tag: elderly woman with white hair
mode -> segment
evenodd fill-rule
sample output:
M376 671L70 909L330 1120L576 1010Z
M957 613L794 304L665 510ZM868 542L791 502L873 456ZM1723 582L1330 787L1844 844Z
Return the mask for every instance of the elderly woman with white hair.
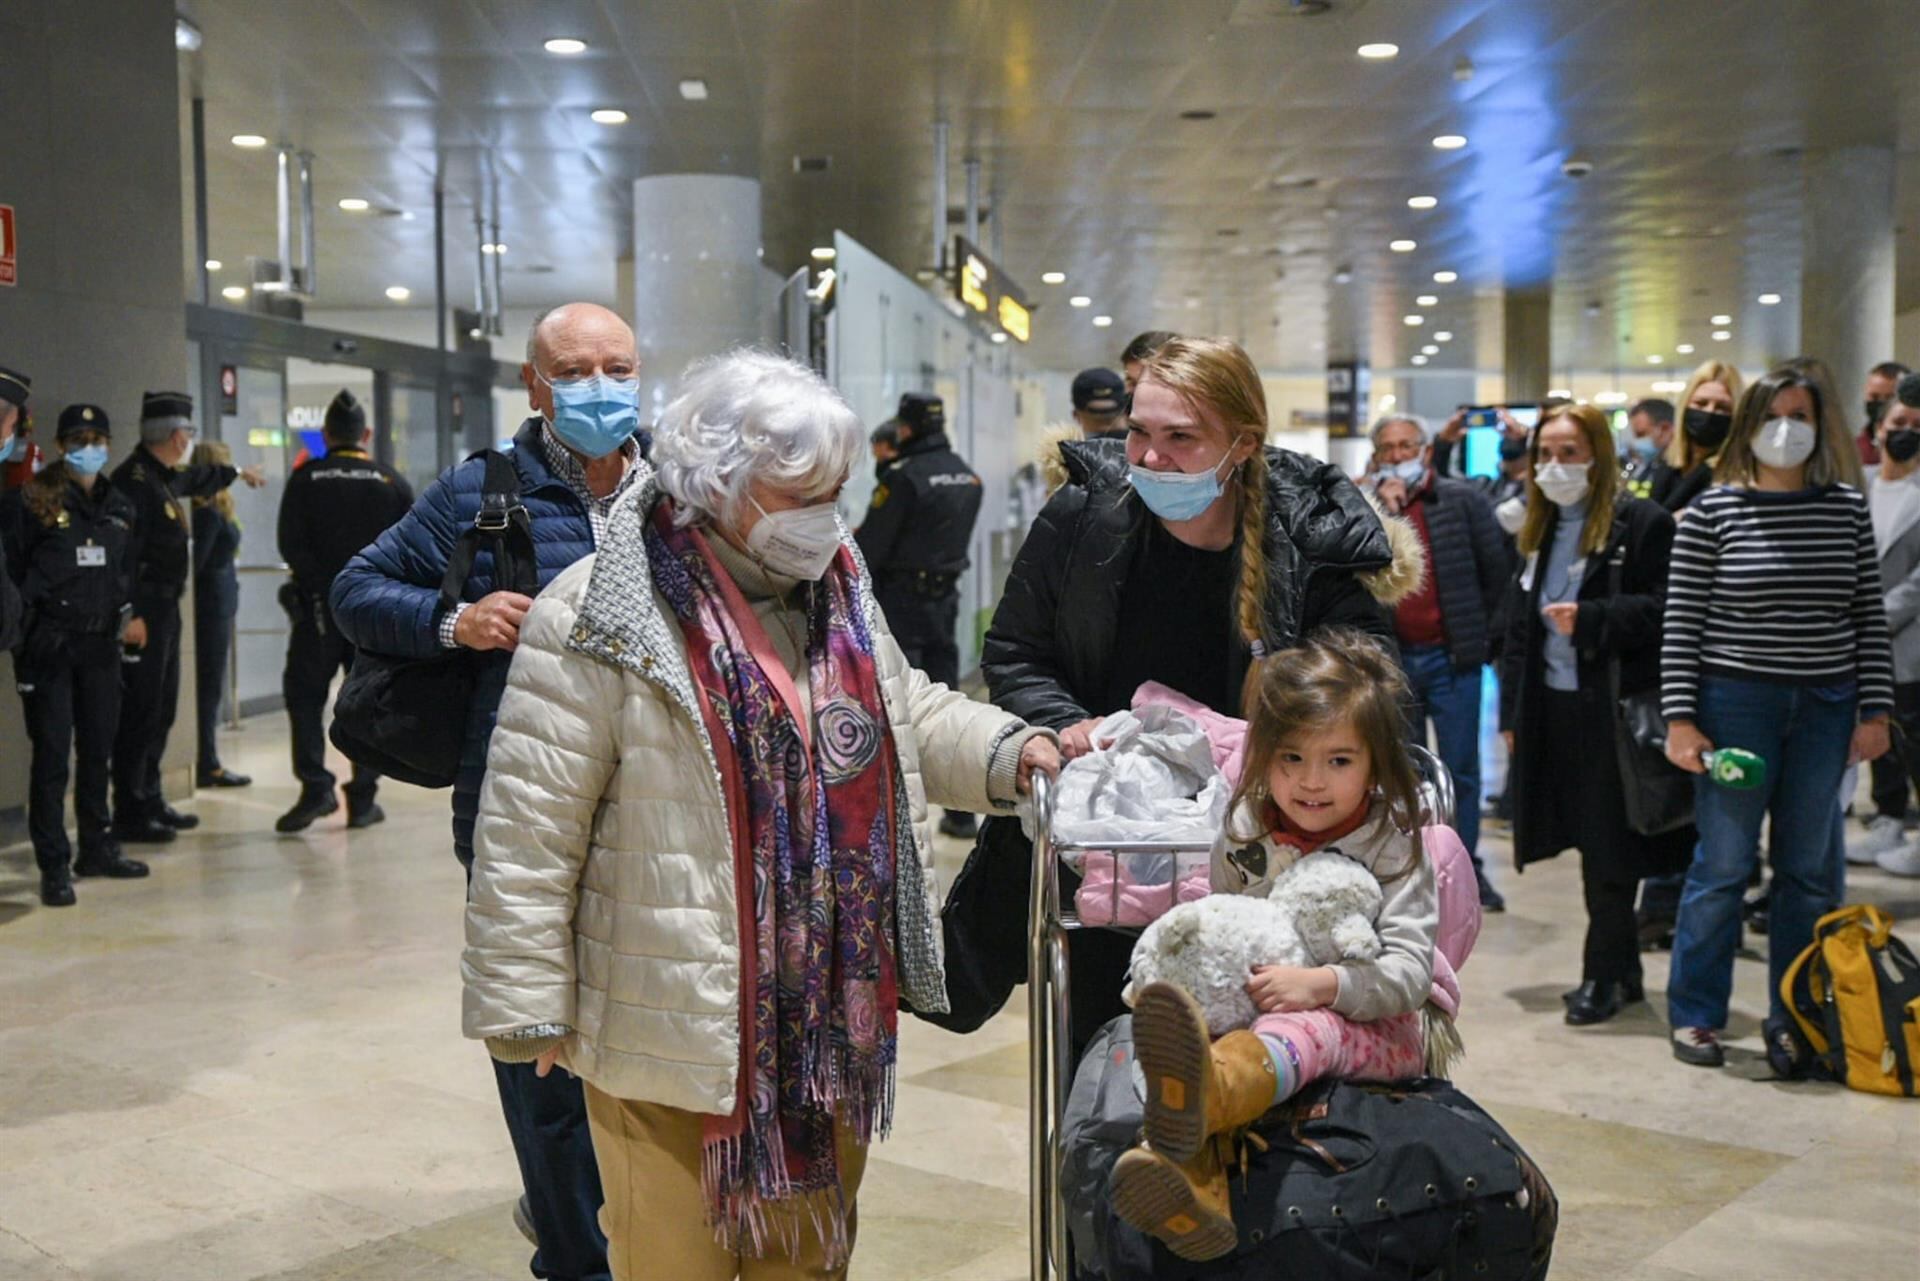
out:
M1058 770L1053 736L913 671L890 635L834 501L868 441L853 411L810 369L768 354L739 351L694 365L656 432L653 463L614 512L598 554L562 573L527 614L492 743L478 821L464 960L465 1030L503 1060L558 1064L583 1078L606 1201L602 1216L614 1276L692 1280L842 1276L856 1235L854 1205L867 1145L890 1126L899 1006L947 1008L927 806L1008 810L1034 770Z

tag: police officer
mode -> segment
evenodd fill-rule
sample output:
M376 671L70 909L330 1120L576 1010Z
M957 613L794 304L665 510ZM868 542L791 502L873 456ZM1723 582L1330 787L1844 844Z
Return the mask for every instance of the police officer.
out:
M18 586L29 618L14 661L30 745L29 831L41 876L41 901L51 908L75 903L71 876L146 877L148 866L125 857L111 834L108 804L108 764L121 700L118 634L127 614L132 579L133 507L101 475L109 454L109 420L97 405L70 405L58 419L57 439L64 456L0 501L0 527L7 550L6 579ZM77 744L75 806L79 832L79 857L75 864L63 821L70 752Z
M197 432L192 419L192 399L182 392L147 392L142 403L141 443L113 473L113 483L133 506L135 555L131 617L123 637L121 715L113 753L113 831L120 841L166 844L199 821L168 806L160 787L160 763L176 714L179 690L181 625L179 604L191 571L189 498L209 496L241 478L255 488L266 483L258 466L239 470L229 465L188 466Z
M303 463L289 479L279 512L278 547L293 576L280 592L292 624L282 682L291 729L293 769L303 788L299 800L275 824L279 833L297 832L338 809L335 777L326 767L322 716L333 676L351 667L355 649L334 624L328 602L334 579L350 560L411 508L414 496L404 478L368 456L370 435L365 410L350 391L343 389L328 406L322 429L328 453ZM374 798L379 775L356 762L347 789L348 828L366 828L385 819Z
M20 430L25 420L25 407L30 391L31 379L23 373L0 366L0 467L7 466L20 452L24 437ZM7 573L0 571L0 650L12 649L19 639L23 608L17 587ZM0 567L7 563L7 543L4 531L0 529Z
M872 573L876 596L892 631L910 663L949 687L958 687L958 579L970 566L970 542L982 501L981 480L952 449L946 434L942 399L929 394L906 393L898 404L897 458L882 474L856 539ZM948 810L939 824L943 833L964 837L975 834L975 816Z

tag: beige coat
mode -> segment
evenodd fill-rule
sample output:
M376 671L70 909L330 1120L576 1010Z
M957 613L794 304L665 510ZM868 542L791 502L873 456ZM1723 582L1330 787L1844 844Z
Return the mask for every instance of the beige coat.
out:
M463 964L465 1033L474 1038L502 1037L553 1024L566 1028L561 1063L610 1095L708 1113L727 1113L734 1103L739 1052L740 960L732 842L713 753L698 716L679 626L653 586L641 534L657 491L650 475L616 508L599 554L569 568L539 597L525 621L492 741L477 825ZM988 762L1022 726L1008 714L935 683L909 666L874 605L863 575L861 601L876 638L883 693L908 790L919 859L898 868L896 902L903 991L923 1009L945 1008L928 800L948 808L989 812ZM914 955L922 959L920 991L914 991Z

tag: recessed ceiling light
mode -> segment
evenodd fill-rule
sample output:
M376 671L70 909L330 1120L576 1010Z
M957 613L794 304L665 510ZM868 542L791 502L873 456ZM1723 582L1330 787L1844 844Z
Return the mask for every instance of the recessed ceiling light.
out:
M1712 339L1716 341L1728 341L1732 336L1730 330L1721 329L1713 331L1711 335Z
M990 341L996 344L1002 344L1008 341L1008 336L1006 332L1002 331L996 331L990 335Z
M246 287L237 285L224 287L221 292L223 297L232 301L240 301L247 297L248 291Z
M405 302L411 297L411 290L401 285L394 285L386 288L385 293L386 297L395 302Z
M1454 336L1451 331L1436 331L1433 336L1436 342L1445 343L1451 340Z
M1077 308L1084 308L1091 305L1091 301L1090 297L1082 295L1076 295L1069 299L1070 306Z
M1718 326L1725 326L1731 324L1731 316L1726 314L1716 314L1710 318L1710 324Z
M1421 352L1429 356L1437 354L1440 350L1439 346L1435 344L1429 344L1422 347Z
M1067 278L1065 273L1057 271L1048 271L1041 274L1041 280L1043 284L1056 285L1064 283Z
M232 144L238 147L250 149L263 148L268 140L263 136L255 134L236 134L231 137Z
M507 247L502 243L493 243L483 243L481 247L483 254L490 255L504 255L507 251Z
M1546 393L1547 397L1561 399L1573 399L1573 394L1570 389L1558 388L1550 388Z
M1415 297L1416 304L1423 307L1431 307L1437 305L1438 299L1436 295L1426 294Z
M203 37L201 31L194 23L183 17L176 16L175 33L176 50L190 53L199 51L203 43Z
M221 260L209 258L205 262L205 267L209 272L222 270L223 264Z
M821 246L812 248L809 254L814 261L825 262L833 261L837 255L836 248L829 246Z
M1664 356L1655 354L1646 356L1647 363L1651 365L1657 365L1662 364L1664 360Z
M1408 326L1415 327L1425 324L1425 316L1416 313L1408 314L1403 317L1403 323Z
M1114 319L1109 315L1097 315L1092 318L1092 324L1096 327L1104 328L1112 325Z
M700 78L687 78L679 81L678 88L680 95L684 100L693 101L706 101L709 96L708 86L705 80Z
M1397 253L1409 253L1417 249L1417 242L1410 239L1398 239L1390 242L1389 249Z
M1419 195L1408 198L1407 203L1409 208L1417 210L1425 210L1435 208L1438 202L1436 197L1428 195Z
M1451 270L1441 270L1433 273L1432 279L1435 283L1444 284L1454 283L1458 278L1457 273Z
M605 108L592 111L589 116L594 122L604 125L617 125L627 123L629 118L628 114L624 110L613 108Z
M349 212L366 212L370 207L370 202L364 198L349 197L338 200L338 206L341 210Z
M1365 44L1358 47L1357 52L1358 56L1368 59L1381 60L1394 58L1399 52L1399 47L1393 43L1383 42Z
M1438 135L1432 139L1432 144L1436 149L1447 150L1461 149L1467 145L1467 140L1464 135L1452 134Z
M543 47L547 52L560 55L576 55L584 52L587 47L586 42L578 38L564 37L556 37L545 41Z
M1675 350L1677 354L1686 355L1693 354L1696 349L1693 344L1685 343L1675 345Z
M1776 305L1781 302L1781 295L1774 293L1763 293L1758 296L1757 301L1762 305L1771 306Z
M1423 366L1428 363L1429 357L1423 354L1416 354L1411 357L1410 363L1416 366Z

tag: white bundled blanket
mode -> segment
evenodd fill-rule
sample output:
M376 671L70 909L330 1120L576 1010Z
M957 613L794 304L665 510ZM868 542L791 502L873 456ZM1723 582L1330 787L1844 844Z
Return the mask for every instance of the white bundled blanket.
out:
M1056 785L1052 837L1057 842L1093 846L1146 841L1187 843L1210 848L1225 821L1231 788L1214 763L1209 739L1197 721L1172 708L1151 704L1136 711L1119 711L1100 723L1092 736L1097 750L1066 765Z

